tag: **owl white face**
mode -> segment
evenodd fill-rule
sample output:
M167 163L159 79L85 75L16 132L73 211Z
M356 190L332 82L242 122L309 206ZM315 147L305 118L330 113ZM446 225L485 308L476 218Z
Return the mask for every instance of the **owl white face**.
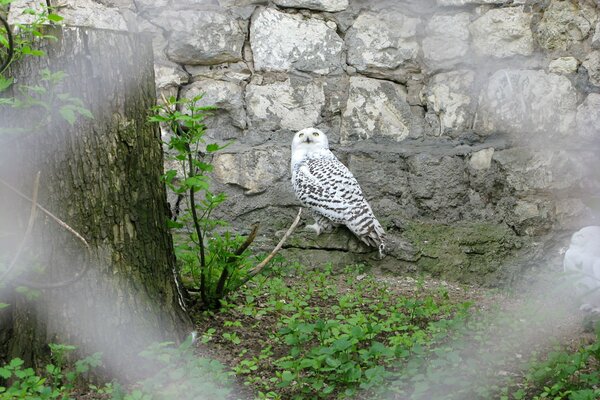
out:
M313 151L319 149L327 149L329 148L327 136L321 131L315 128L305 128L295 134L292 143L292 151L303 150L306 152Z

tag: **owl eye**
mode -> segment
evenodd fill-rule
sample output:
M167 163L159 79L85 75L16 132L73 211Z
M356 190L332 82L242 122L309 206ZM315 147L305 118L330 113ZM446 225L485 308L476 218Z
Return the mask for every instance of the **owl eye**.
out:
M304 135L304 133L300 133L299 136L299 137L303 137Z
M320 134L317 132L313 132L313 136L317 136Z

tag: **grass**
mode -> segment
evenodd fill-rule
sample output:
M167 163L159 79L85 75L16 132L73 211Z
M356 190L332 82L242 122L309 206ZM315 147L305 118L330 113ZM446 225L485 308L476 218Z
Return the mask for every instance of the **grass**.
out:
M574 353L565 348L557 352L563 356L562 367L556 363L561 357L527 362L534 349L542 354L560 338L550 339L554 333L549 318L536 304L518 304L518 310L489 310L500 296L484 297L481 291L441 284L429 285L424 281L389 282L362 272L360 266L347 269L342 275L333 275L329 269L307 271L299 267L277 271L269 277L250 284L216 312L207 312L198 316L198 327L203 332L200 349L203 354L208 353L230 366L238 381L247 389L246 398L271 399L378 399L492 399L546 398L567 399L573 393L583 396L589 392L596 397L599 393L593 384L600 382L599 376L581 371L593 369L599 355L582 347ZM557 382L532 378L549 369L563 372L554 374L559 386L552 390L546 390ZM577 351L586 353L586 362L563 367L573 356L578 361Z
M175 399L415 399L497 399L501 400L548 399L592 400L600 397L600 346L596 336L581 336L581 330L573 328L572 307L559 294L544 287L543 296L532 295L526 302L516 296L432 280L379 276L366 272L363 266L353 266L336 275L328 268L310 271L298 266L279 266L232 295L219 310L199 312L195 315L198 331L195 345L190 338L181 345L160 342L141 354L161 365L156 374L132 386L124 387L115 382L102 387L89 386L87 390L75 390L74 382L79 373L87 371L91 358L72 366L65 364L58 350L71 350L69 346L56 347L54 364L43 371L24 370L19 360L0 367L0 376L11 378L11 387L0 387L0 399L12 399L17 392L36 394L40 398L72 398L128 400ZM555 304L547 299L559 299Z

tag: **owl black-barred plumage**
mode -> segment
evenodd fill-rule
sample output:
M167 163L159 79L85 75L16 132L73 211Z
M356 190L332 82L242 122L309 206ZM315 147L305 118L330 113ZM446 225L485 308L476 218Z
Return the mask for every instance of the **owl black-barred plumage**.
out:
M312 211L315 217L315 223L306 227L314 230L318 235L325 230L337 225L344 225L366 244L379 250L380 257L384 257L385 243L385 232L366 200L356 179L347 167L339 161L329 149L328 140L323 132L314 128L306 128L296 133L292 142L291 170L293 187L297 197L303 205Z

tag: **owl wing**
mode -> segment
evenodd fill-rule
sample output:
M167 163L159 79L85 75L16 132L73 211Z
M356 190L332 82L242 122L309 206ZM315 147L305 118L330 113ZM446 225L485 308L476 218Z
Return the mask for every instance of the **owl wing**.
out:
M294 184L296 192L300 200L312 209L328 218L334 222L344 224L360 239L370 246L379 247L381 253L385 233L381 225L376 218L367 202L357 181L349 169L336 158L330 158L309 159L298 168Z
M305 205L336 223L345 223L348 211L351 206L351 200L358 198L363 198L361 189L351 172L338 160L334 158L330 159L321 158L319 159L310 159L300 165L295 175L294 186L297 196Z

